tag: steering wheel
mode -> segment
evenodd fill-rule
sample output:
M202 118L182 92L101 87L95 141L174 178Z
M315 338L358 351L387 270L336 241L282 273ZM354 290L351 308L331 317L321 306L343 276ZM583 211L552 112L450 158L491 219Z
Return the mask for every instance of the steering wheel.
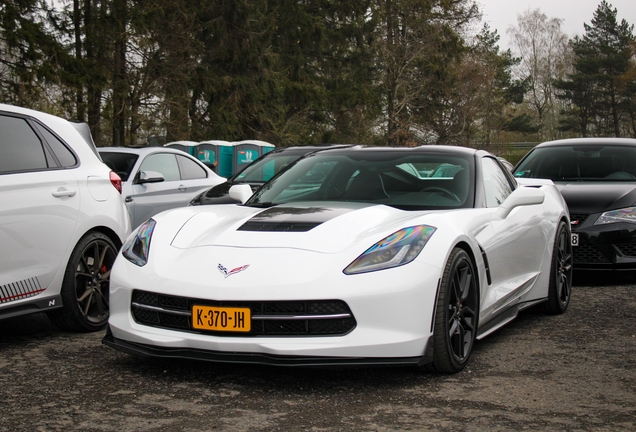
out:
M457 202L461 202L461 201L457 195L451 191L443 188L442 187L438 187L432 186L434 187L429 187L422 190L421 192L429 192L440 193L441 195L445 195L445 196L457 201Z
M326 191L325 192L325 198L329 200L336 200L340 198L343 194L344 193L339 187L335 185L335 184L332 178L325 183L328 187Z
M617 172L615 172L608 175L603 178L607 179L626 180L628 180L635 179L636 177L635 177L631 174L627 172L621 171Z

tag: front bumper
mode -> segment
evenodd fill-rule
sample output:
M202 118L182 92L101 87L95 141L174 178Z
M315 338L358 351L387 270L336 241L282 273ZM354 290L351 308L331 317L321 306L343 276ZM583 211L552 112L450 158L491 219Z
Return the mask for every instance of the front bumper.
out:
M215 351L187 348L166 348L128 342L114 337L109 326L101 343L128 354L161 358L172 358L198 360L220 363L253 364L276 366L329 367L360 366L383 366L387 365L400 366L408 366L423 365L433 360L431 349L426 355L422 356L399 358L392 358L340 357L275 355L258 353L247 353ZM432 347L431 343L426 346Z
M573 261L575 269L588 270L636 270L636 224L625 222L600 225L593 225L600 214L574 215L573 220L583 221L577 226L572 226L572 232L579 235L579 246L573 246Z
M111 277L109 333L104 343L126 352L165 357L180 357L222 361L300 365L341 364L418 364L424 356L433 330L432 326L438 282L441 275L440 268L417 262L390 270L349 276L339 272L327 272L322 269L330 268L310 260L299 260L312 263L305 271L291 272L279 277L274 273L258 279L258 284L248 279L247 271L215 283L216 272L205 272L206 279L187 280L184 275L191 277L193 272L201 271L201 266L195 263L189 268L180 267L178 272L165 272L137 267L123 259L117 259ZM227 334L222 335L182 328L166 328L159 320L159 325L140 321L133 312L133 294L134 290L228 304L233 303L297 301L313 303L323 301L340 300L348 306L355 321L350 331L342 331L336 334L275 335L269 332L245 335Z

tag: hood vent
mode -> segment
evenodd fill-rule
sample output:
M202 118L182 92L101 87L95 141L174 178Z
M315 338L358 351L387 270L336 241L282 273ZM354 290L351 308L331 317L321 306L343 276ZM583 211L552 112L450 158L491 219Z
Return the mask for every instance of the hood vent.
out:
M242 231L276 232L307 232L321 224L322 223L294 222L272 222L252 221L248 221L237 230Z
M277 206L266 210L254 216L240 227L237 231L278 232L306 232L336 217L354 210L350 208L338 208L338 209L319 207L293 207Z

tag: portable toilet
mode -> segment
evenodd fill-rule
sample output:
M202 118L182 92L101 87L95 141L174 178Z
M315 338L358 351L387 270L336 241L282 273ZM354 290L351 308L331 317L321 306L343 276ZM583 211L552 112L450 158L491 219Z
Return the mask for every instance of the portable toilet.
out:
M208 140L197 143L196 146L196 151L194 155L196 157L203 163L212 169L219 175L223 177L229 177L234 173L233 169L234 149L234 143L222 140Z
M234 142L233 173L240 172L245 167L262 155L269 152L275 148L274 145L263 141L255 140L245 140L243 141Z
M195 154L195 148L198 142L192 141L183 140L179 141L175 141L164 144L164 146L180 150L194 156Z

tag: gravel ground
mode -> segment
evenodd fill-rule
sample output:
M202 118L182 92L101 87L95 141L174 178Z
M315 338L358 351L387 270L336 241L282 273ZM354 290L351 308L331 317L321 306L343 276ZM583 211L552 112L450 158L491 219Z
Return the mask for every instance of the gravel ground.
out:
M576 279L570 309L562 316L546 316L535 310L527 310L508 326L476 344L470 365L461 373L444 377L409 368L384 368L329 370L225 365L179 360L160 360L129 356L101 345L102 332L90 334L63 333L54 328L43 314L0 321L0 431L207 431L214 430L243 431L390 431L394 430L479 431L537 430L594 431L636 430L636 282L631 276L579 274Z

